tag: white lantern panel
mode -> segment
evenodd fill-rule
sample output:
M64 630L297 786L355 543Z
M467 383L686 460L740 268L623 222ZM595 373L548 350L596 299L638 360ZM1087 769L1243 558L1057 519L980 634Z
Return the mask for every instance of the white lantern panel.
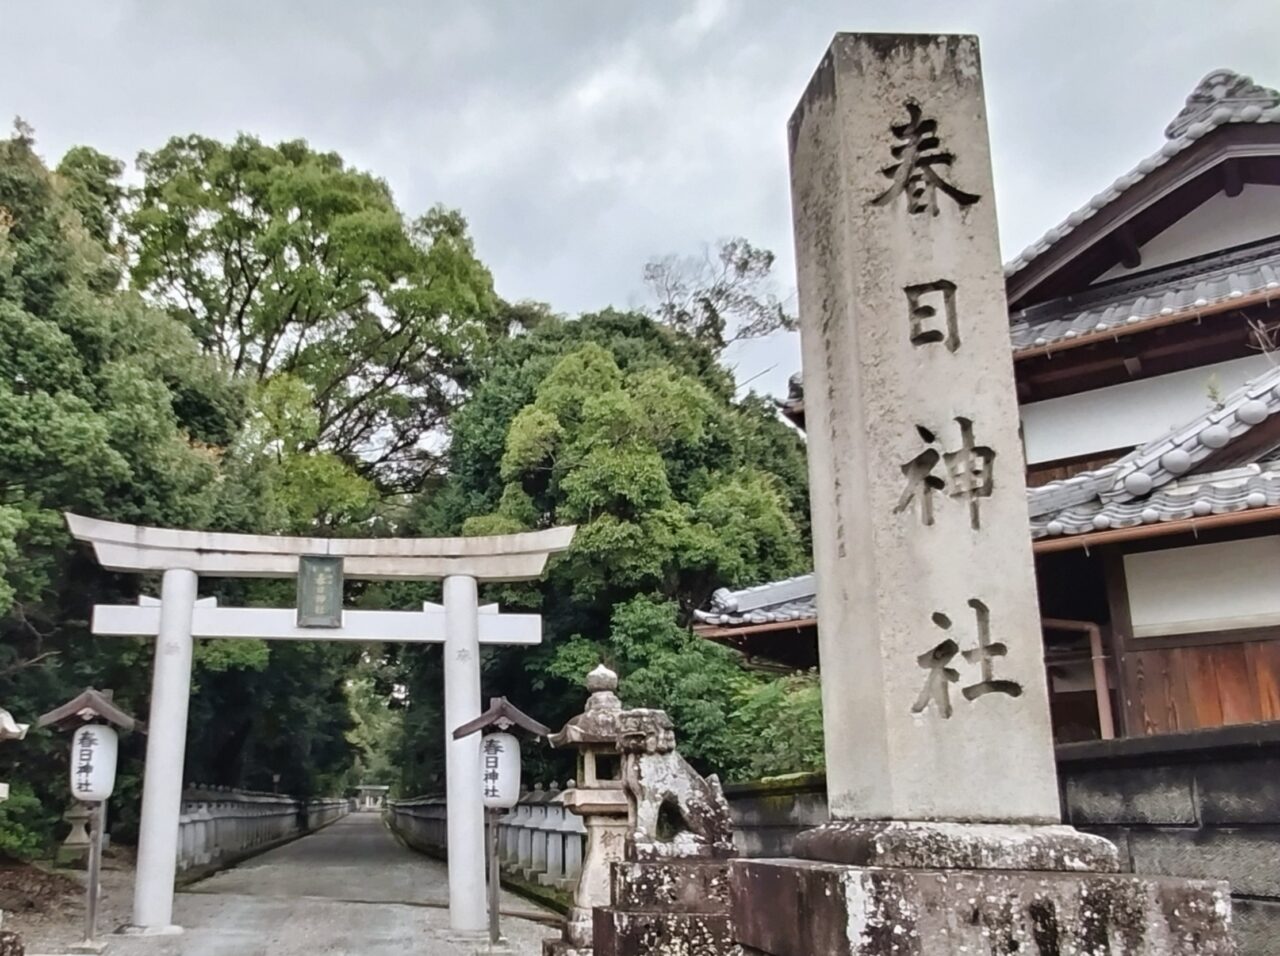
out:
M108 799L113 793L117 767L118 739L116 731L108 725L90 724L78 729L73 736L70 758L70 783L72 796L79 801L98 802Z
M503 733L494 733L483 736L481 745L482 757L481 761L484 807L492 809L509 809L515 806L519 799L521 772L521 758L519 741L514 735Z

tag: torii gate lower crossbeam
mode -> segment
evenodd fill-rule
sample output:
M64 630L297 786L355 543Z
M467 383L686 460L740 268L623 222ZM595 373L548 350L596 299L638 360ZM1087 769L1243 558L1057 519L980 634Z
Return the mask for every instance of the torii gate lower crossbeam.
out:
M138 606L96 606L93 629L96 634L155 635L156 647L133 916L136 931L149 934L181 932L171 921L193 645L193 637L430 642L445 644L445 723L451 929L459 936L482 936L486 926L483 814L479 737L454 740L451 731L481 714L480 644L538 644L542 635L538 615L503 615L478 605L479 580L521 580L539 576L550 554L569 547L575 528L561 528L515 535L445 539L314 539L213 533L137 527L66 514L73 536L92 543L101 565L115 571L163 572L161 600L143 599ZM220 577L284 577L296 574L302 556L343 557L355 578L444 579L444 605L427 605L420 611L344 611L339 627L300 628L291 609L222 608L196 597L199 573Z

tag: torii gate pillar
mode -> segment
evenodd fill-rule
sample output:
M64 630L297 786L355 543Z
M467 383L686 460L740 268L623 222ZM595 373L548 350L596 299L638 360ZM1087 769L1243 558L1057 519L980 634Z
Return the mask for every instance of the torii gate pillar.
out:
M485 877L484 811L480 788L482 771L480 735L472 735L459 740L453 739L453 731L482 713L478 626L478 587L475 577L459 575L445 578L443 585L446 633L444 655L447 828L451 929L456 932L479 933L487 930L487 894L483 892Z
M478 582L531 580L540 576L551 553L565 550L573 540L573 526L510 535L425 539L327 539L203 532L141 527L66 514L66 518L73 537L92 543L100 565L109 570L140 573L164 572L160 607L95 606L93 633L157 636L134 904L134 931L146 935L181 932L173 923L173 896L194 636L302 640L443 642L445 646L445 718L451 931L460 936L480 938L488 928L480 744L477 736L454 741L452 731L481 715L480 644L536 644L542 639L538 616L479 613ZM298 626L285 610L218 608L196 598L199 577L294 577L303 556L342 557L345 576L353 579L444 580L444 606L415 611L347 611L338 628L311 629Z
M172 914L193 651L192 620L197 593L198 575L187 569L165 570L162 581L159 631L155 645L145 770L144 774L133 914L133 924L154 935L180 931L173 923Z

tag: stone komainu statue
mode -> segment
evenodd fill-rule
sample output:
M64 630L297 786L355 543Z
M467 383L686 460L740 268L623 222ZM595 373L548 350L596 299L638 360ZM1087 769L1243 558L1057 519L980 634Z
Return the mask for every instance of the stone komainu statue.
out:
M634 861L693 859L724 859L734 855L730 810L717 776L701 777L676 750L673 723L663 710L629 709L619 715L618 749L622 756L621 780L631 811L631 829L626 848L627 858Z

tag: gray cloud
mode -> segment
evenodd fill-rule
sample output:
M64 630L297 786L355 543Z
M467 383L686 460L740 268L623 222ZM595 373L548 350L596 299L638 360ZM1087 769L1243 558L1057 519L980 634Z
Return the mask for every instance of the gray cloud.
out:
M700 0L684 3L348 2L266 3L243 0L79 0L39 4L7 4L0 16L0 115L21 115L36 127L41 149L54 162L71 144L87 143L126 159L186 131L228 137L243 129L269 140L300 136L386 178L409 213L440 202L463 209L504 296L544 300L566 313L643 301L640 268L652 254L696 251L704 241L739 233L780 253L779 287L790 288L792 267L784 128L787 116L835 30L973 31L982 36L1003 247L1010 257L1159 145L1162 129L1196 81L1210 69L1228 65L1272 86L1280 83L1273 52L1280 12L1273 0L1118 2L1111 0L955 3L938 0L893 4L823 0L795 3ZM739 376L778 394L800 360L794 336L735 350Z

